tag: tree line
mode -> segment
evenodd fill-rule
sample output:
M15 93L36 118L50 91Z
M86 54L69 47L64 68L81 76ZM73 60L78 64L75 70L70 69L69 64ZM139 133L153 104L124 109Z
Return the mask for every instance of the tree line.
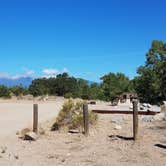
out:
M109 73L100 78L102 82L100 84L94 83L89 83L88 81L69 76L68 73L64 73L60 74L55 78L40 78L33 80L31 85L27 88L20 86L16 86L9 88L3 85L0 86L0 97L9 97L12 95L18 96L23 95L30 94L34 96L52 95L63 96L67 98L73 97L71 98L93 99L97 99L107 101L114 101L118 96L124 92L135 92L138 94L139 98L142 102L145 102L153 104L159 104L166 99L166 43L156 40L152 42L151 47L146 55L146 61L144 65L139 67L137 71L137 75L134 79L130 80L125 74L121 73Z
M119 95L124 92L128 92L128 91L132 90L131 85L130 79L127 77L122 73L110 73L106 75L101 78L102 82L101 84L95 83L90 83L87 81L83 79L79 79L74 77L70 77L67 73L58 74L56 78L40 78L33 80L31 85L27 88L24 87L20 85L21 86L16 86L9 88L3 85L0 86L0 97L4 97L8 98L13 95L18 96L30 94L34 96L34 97L48 95L64 96L66 98L77 98L88 99L92 99L96 100L96 99L108 101L112 101Z

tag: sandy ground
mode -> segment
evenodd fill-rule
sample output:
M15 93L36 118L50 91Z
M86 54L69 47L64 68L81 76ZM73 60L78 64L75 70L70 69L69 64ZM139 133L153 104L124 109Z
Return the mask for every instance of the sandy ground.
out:
M6 140L0 142L0 147L6 147L5 153L0 153L0 166L124 166L165 166L166 160L166 151L165 147L154 146L158 144L166 147L166 121L154 122L142 122L140 119L139 128L139 140L134 143L132 139L132 115L100 115L96 126L90 127L90 133L88 138L81 134L69 134L64 131L58 132L50 132L48 127L46 134L42 136L35 142L31 142L20 140L16 134L11 134L13 133L24 125L29 124L31 120L32 104L30 103L0 103L0 124L1 128L0 133L1 139L5 134ZM41 121L51 118L56 115L61 106L62 102L56 103L40 103L41 117L43 117ZM123 117L123 122L114 123L110 120L115 117ZM119 125L123 128L119 130L115 129L115 125ZM5 114L2 108L5 108ZM6 134L5 127L8 131ZM23 111L25 115L22 115Z
M42 123L46 121L46 120L50 120L52 118L56 117L56 116L61 108L64 101L63 100L48 102L43 102L23 101L5 101L1 100L0 103L0 127L1 125L0 134L0 140L5 140L12 134L14 135L16 132L24 128L28 127L32 127L33 109L33 105L34 103L38 103L39 111L38 109L39 115L39 123Z

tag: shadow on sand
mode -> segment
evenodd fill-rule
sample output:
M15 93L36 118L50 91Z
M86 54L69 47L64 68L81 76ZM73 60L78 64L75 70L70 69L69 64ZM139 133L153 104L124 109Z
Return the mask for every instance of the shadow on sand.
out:
M129 137L118 135L110 135L109 138L118 138L126 141L130 141L133 140L133 137Z
M155 144L154 146L164 149L166 149L166 146L161 144Z

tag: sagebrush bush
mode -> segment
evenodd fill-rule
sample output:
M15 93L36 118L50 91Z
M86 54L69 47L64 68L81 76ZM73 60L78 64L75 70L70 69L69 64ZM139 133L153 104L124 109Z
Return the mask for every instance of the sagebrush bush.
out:
M83 101L75 102L71 99L64 103L64 104L56 119L56 122L53 124L52 129L53 130L57 130L61 127L67 127L69 129L81 129L83 126L83 112L82 107L83 109ZM93 125L94 124L97 122L97 114L96 114L91 111L89 111L89 123Z

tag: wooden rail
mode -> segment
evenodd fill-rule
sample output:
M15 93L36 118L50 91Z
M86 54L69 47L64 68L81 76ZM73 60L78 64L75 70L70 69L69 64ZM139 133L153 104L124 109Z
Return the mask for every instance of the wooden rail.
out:
M133 111L125 110L93 110L91 111L97 113L102 114L133 114ZM155 115L161 112L147 111L138 111L138 115Z

